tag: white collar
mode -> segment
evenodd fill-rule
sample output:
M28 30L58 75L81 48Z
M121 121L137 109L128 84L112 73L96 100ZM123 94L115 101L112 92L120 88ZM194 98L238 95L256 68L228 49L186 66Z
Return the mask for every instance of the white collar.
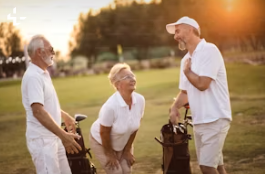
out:
M116 91L116 95L119 103L121 107L123 107L127 106L126 102L124 100L119 91ZM131 95L132 97L132 104L136 104L137 103L136 98L134 93L133 91Z
M35 64L31 62L29 62L29 66L38 72L38 73L43 74L47 73L47 71L45 71Z
M193 54L198 51L204 48L202 47L204 46L206 42L205 39L201 39L201 40L197 45L193 53ZM192 57L188 51L187 55L190 57Z

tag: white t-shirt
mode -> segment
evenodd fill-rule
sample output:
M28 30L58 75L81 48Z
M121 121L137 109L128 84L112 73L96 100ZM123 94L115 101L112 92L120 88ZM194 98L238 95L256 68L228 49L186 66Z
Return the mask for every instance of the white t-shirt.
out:
M130 137L135 131L139 129L140 125L141 118L143 117L145 105L145 100L143 96L135 92L132 93L132 100L131 111L127 105L118 91L117 91L105 102L100 111L98 119L94 122L92 126L90 131L92 136L98 143L103 144L100 135L100 125L107 127L112 127L110 134L111 139L112 147L115 151L122 151L127 143Z
M28 138L51 137L57 136L51 132L46 128L34 117L31 106L34 103L38 103L42 104L44 108L51 116L58 125L62 124L61 123L61 111L60 106L57 95L48 72L43 70L39 67L32 63L30 63L23 77L22 82L21 88L22 94L22 99L23 105L25 109L27 117L27 121L26 136Z
M181 61L179 88L187 91L188 99L190 105L191 111L193 118L193 123L196 124L207 123L215 121L221 118L232 120L231 111L230 101L228 88L226 71L224 61L222 56L218 48L214 44L208 43L203 39L202 39L196 48L192 56L188 52ZM189 58L191 58L191 70L196 74L200 76L206 76L212 78L209 88L204 91L200 91L189 82L183 71L185 61Z

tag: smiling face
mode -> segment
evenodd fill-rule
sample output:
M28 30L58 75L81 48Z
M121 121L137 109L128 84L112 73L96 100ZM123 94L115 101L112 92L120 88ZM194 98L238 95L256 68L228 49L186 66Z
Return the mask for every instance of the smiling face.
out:
M47 40L43 40L44 46L44 48L40 48L41 50L41 56L42 60L47 66L51 66L53 64L53 60L55 53L52 46L51 45Z
M179 24L181 25L176 25L175 28L175 33L174 38L177 42L178 40L179 45L179 49L181 50L185 50L186 49L188 40L192 30L191 26L190 26L183 24Z
M122 69L117 75L117 78L118 80L115 85L118 91L131 92L133 92L136 88L136 78L134 74L130 70L126 69Z

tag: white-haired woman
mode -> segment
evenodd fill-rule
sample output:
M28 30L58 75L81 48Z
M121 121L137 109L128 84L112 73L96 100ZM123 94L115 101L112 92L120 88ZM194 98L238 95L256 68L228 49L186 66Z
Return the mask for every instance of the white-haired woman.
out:
M130 68L130 66L125 63L118 63L112 67L108 76L111 83L117 91L105 102L100 111L98 119L92 125L90 133L90 145L93 152L107 174L127 174L131 173L133 165L135 161L133 154L133 147L132 145L140 125L141 118L143 117L145 105L145 100L143 96L135 92L136 86L136 78Z

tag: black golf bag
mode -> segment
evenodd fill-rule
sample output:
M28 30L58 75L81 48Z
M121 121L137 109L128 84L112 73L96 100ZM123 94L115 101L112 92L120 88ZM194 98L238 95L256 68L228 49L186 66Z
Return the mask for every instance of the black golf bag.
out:
M87 117L84 115L75 115L76 125L76 133L82 137L78 140L75 141L82 147L82 150L78 153L70 154L66 152L68 160L72 173L73 174L97 174L96 169L94 165L89 159L87 156L87 153L89 156L91 160L92 158L92 156L90 152L90 148L86 149L85 145L84 144L83 136L81 130L80 126L79 128L79 123L80 121L85 119ZM62 124L63 126L65 125L63 124ZM66 131L66 128L65 129Z
M166 124L162 126L160 140L159 139L155 137L155 140L159 142L162 146L163 150L162 164L162 168L163 174L191 174L190 162L190 158L189 145L188 141L191 140L191 136L188 132L187 127L188 125L192 126L192 123L190 122L191 118L190 116L187 116L187 114L189 107L188 105L185 105L186 109L186 115L185 113L184 123L179 123L178 125L174 125L169 122L169 124Z

